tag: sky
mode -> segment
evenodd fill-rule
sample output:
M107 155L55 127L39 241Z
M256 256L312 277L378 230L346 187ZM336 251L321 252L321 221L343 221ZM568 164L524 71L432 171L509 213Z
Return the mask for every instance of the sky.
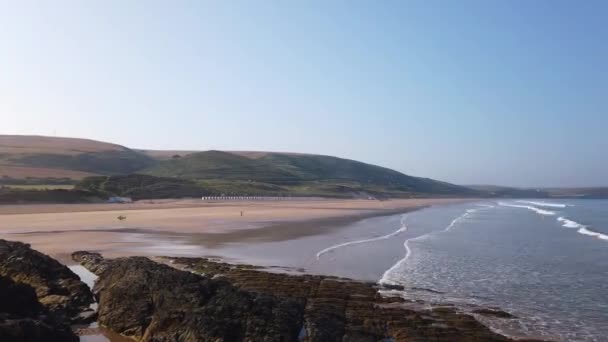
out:
M521 0L439 1L84 1L0 1L0 134L34 134L89 138L121 144L132 148L294 151L339 156L393 168L405 173L462 184L491 184L515 186L608 186L608 1L525 1Z

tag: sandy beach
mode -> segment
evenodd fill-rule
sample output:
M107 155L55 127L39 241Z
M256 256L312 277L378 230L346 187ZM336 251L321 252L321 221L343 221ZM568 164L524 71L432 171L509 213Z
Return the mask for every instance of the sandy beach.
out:
M148 200L125 204L23 205L0 206L0 238L30 243L33 248L62 259L74 251L83 250L97 251L110 256L120 256L150 254L159 254L157 249L145 254L146 246L158 244L158 240L188 239L192 243L210 246L224 243L284 240L304 236L317 235L364 218L409 211L432 205L462 202L471 199L403 199L384 201L358 200L293 200L204 202L200 200ZM164 252L168 255L172 252L170 248ZM124 216L125 220L119 220L118 216ZM140 237L154 237L150 240Z

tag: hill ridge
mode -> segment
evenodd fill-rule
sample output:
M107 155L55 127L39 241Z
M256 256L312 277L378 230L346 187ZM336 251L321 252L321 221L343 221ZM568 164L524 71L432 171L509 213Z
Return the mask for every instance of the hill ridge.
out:
M239 151L209 150L205 151L151 150L133 149L120 145L87 139L37 136L0 135L0 179L26 179L25 174L32 174L41 180L63 178L76 182L86 176L119 176L133 174L141 174L158 178L158 183L184 188L185 184L167 181L172 178L191 181L186 186L194 184L215 193L251 193L337 195L371 194L378 196L414 196L418 194L445 195L472 195L475 191L464 187L427 178L410 176L389 168L346 158L298 152ZM146 179L146 186L153 186L155 179ZM129 186L133 184L133 178L125 179ZM120 184L121 178L113 179Z

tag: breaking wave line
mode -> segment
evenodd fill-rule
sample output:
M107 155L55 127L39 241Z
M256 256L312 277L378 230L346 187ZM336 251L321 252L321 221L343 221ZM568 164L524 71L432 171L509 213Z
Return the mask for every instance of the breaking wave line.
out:
M563 217L559 217L558 216L557 221L561 222L563 227L570 228L581 228L585 227L585 226L575 221L567 219L568 218Z
M577 232L581 234L590 236L595 237L602 240L607 240L608 242L608 235L593 231L590 230L585 227L583 227L577 230Z
M384 272L381 278L378 282L380 284L390 285L394 285L397 283L390 279L390 275L393 271L397 269L407 261L410 256L412 252L409 246L410 241L413 241L425 238L434 234L438 234L450 231L452 229L456 226L456 224L470 215L475 212L483 209L467 209L463 214L452 220L448 226L442 230L428 233L420 236L408 239L404 242L404 246L406 253L404 257ZM488 209L491 207L487 207Z
M551 211L543 209L528 205L520 205L503 202L498 202L499 206L518 208L523 208L531 210L541 215L543 215L552 216L556 214L554 211Z
M315 255L318 261L322 255L327 253L333 250L344 247L353 245L367 243L382 240L388 239L401 233L406 231L407 227L405 224L405 220L407 216L405 213L400 220L401 226L399 229L389 234L378 237L371 238L353 241L348 242L334 245L320 251Z
M557 220L562 223L562 226L568 228L572 228L576 229L579 234L595 237L602 240L608 240L608 235L597 232L590 230L587 226L566 218L564 217L559 217Z
M516 202L523 203L531 204L533 205L545 207L560 208L565 208L570 205L558 203L541 202L537 201L536 201L519 200Z

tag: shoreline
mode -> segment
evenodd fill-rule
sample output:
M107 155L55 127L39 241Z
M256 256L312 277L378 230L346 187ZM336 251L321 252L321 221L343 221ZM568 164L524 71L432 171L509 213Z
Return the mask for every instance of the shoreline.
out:
M487 341L512 341L509 336L494 332L473 315L462 312L452 306L415 301L393 296L383 296L378 290L387 289L382 285L339 277L322 275L273 273L264 268L253 265L218 262L207 258L169 257L143 258L134 257L114 259L105 258L100 254L81 251L73 254L72 258L91 272L100 275L100 283L94 287L93 292L102 295L99 308L121 306L127 308L138 302L147 300L148 296L139 296L122 283L151 283L154 291L164 291L157 277L180 278L188 282L218 282L237 291L247 293L251 296L265 296L265 303L271 300L287 301L300 307L292 307L292 312L297 311L295 322L283 322L294 326L294 338L301 329L314 340L332 340L353 334L360 334L378 340L390 339L396 341L417 340L458 341L482 340ZM179 325L151 325L150 331L142 331L134 336L132 331L124 329L124 324L105 317L118 314L104 311L104 316L100 316L101 324L108 324L119 333L125 333L131 337L178 332L182 330L201 329L197 322L193 326L189 321ZM175 306L182 312L185 304L178 304L184 300L191 304L191 288L180 281L178 287L170 298L175 304L164 304L163 314ZM510 319L510 314L494 308L481 308L477 314L498 319ZM100 331L92 331L93 335L111 337ZM119 275L134 273L128 280ZM158 326L166 326L167 331L157 329ZM123 297L128 294L130 299L124 303ZM255 310L249 315L267 311ZM150 267L154 272L141 271ZM231 301L234 295L222 299ZM231 304L222 302L221 307ZM541 341L527 338L526 341ZM215 303L211 300L203 303ZM192 309L197 313L201 309ZM275 322L275 317L268 322ZM214 323L221 327L221 322ZM108 298L117 295L116 299Z
M241 243L250 242L277 242L310 236L321 235L340 230L346 227L350 224L371 218L389 216L403 214L423 209L429 207L429 205L415 207L390 210L382 212L370 212L338 217L319 218L299 221L286 221L270 222L266 225L255 229L248 229L219 233L203 233L198 235L197 238L201 238L200 244L209 244L206 246L220 246L223 244L233 242L237 240ZM201 239L212 237L214 241L203 240Z
M333 212L337 210L341 215L326 216L288 220L273 219L255 221L259 226L206 232L178 231L138 228L99 228L58 231L49 230L33 233L12 234L12 237L0 237L10 239L31 235L52 236L61 241L63 234L79 234L86 239L86 234L113 234L139 234L177 240L181 239L181 243L191 243L212 248L221 248L225 245L235 242L242 244L255 245L270 242L279 242L316 236L322 239L354 223L369 219L402 214L437 205L443 206L478 201L477 199L465 199L440 203L415 204L411 203L407 206L395 208L363 208L347 209L346 214L343 208L316 207L311 210ZM362 279L327 275L303 268L284 266L280 260L273 266L258 264L254 258L233 258L213 255L213 253L197 254L186 256L163 254L153 251L141 253L147 247L143 246L135 249L107 249L108 253L96 249L107 258L134 256L145 256L159 263L159 256L167 255L169 259L196 259L219 265L230 265L238 269L247 269L245 273L258 276L258 272L282 275L280 279L291 276L341 280L351 283L369 284L375 287L380 287L384 285ZM420 307L436 314L450 307L450 315L454 314L478 317L470 312L460 311L457 307L444 303L421 303L411 298L389 296L383 300L398 303L403 309L410 310ZM496 319L493 314L502 315L506 313L498 309L480 307L490 313L483 319L475 318L487 328L492 329L486 321ZM61 259L63 263L67 262L69 253L67 251ZM499 334L514 337L507 332L495 331ZM371 221L367 226L373 226L372 222L385 222L383 221Z
M215 202L209 203L198 200L144 201L131 204L45 205L31 205L0 207L0 238L23 241L44 252L64 260L77 248L100 252L111 257L137 255L159 255L159 251L145 252L146 247L162 246L163 240L169 248L173 246L180 250L180 245L189 245L194 252L196 246L212 249L231 243L245 243L250 244L295 239L304 237L329 234L354 222L368 218L408 212L430 206L475 201L475 199L401 199L384 201L354 200L336 200ZM117 216L125 216L126 220L118 220Z

